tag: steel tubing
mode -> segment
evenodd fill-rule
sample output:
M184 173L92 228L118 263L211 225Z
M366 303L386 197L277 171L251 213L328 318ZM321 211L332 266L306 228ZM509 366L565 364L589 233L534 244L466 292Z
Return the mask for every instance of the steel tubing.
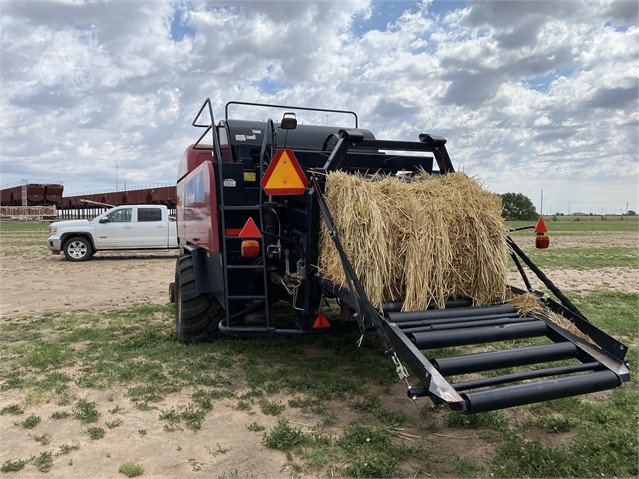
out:
M556 399L566 397L587 394L614 388L620 384L620 379L615 373L609 370L605 370L580 375L521 384L463 394L469 413L483 412Z
M526 347L465 355L431 360L440 373L446 376L471 373L495 369L520 366L554 361L576 357L578 353L576 346L569 342L562 342L545 345Z
M409 333L455 329L486 326L495 326L509 324L521 323L533 321L537 321L537 318L517 318L507 317L505 318L471 320L460 322L447 322L442 324L426 325L410 328L401 328L404 333Z
M506 375L466 381L451 385L458 391L463 391L473 389L477 389L492 386L527 380L560 375L570 374L587 371L593 371L599 369L603 369L603 366L597 361L587 363L565 366L554 367L516 373Z
M405 321L411 321L441 318L477 316L492 314L515 313L516 311L512 305L508 304L503 304L499 305L474 307L465 307L437 310L439 309L429 310L389 313L388 315L390 320L397 323Z
M431 349L508 340L546 335L547 329L546 324L541 321L534 321L525 323L462 329L411 333L407 335L415 344L420 349Z

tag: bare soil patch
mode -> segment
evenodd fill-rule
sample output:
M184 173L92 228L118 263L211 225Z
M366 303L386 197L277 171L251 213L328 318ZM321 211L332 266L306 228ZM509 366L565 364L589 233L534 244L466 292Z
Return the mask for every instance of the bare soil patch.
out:
M168 284L173 281L175 263L177 250L139 253L127 252L99 252L89 261L77 263L66 261L63 256L51 255L46 247L46 236L38 235L41 241L19 241L28 236L25 232L5 239L0 245L0 275L3 285L0 295L0 317L20 315L37 315L49 312L78 311L90 312L119 309L138 304L164 304L168 302ZM17 253L15 247L19 242L23 245Z

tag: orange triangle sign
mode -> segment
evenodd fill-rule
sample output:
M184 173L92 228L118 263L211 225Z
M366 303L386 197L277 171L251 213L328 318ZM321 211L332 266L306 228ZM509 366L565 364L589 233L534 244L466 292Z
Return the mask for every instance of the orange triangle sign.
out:
M544 222L543 217L540 217L534 230L535 233L545 233L548 231Z
M291 149L279 149L276 153L268 167L260 183L264 191L268 195L299 195L303 194L309 182L298 162L294 153Z
M249 218L240 232L238 236L244 238L260 238L261 234L254 221L250 216Z
M331 326L330 322L328 320L321 310L318 314L316 319L313 325L313 328L317 329L318 328L330 328Z

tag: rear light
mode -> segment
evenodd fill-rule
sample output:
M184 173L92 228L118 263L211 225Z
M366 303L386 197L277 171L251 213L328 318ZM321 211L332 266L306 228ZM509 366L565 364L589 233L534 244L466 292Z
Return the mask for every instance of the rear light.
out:
M247 258L256 258L259 254L259 242L256 240L244 240L241 244L241 256Z
M550 240L548 235L538 234L536 237L536 248L539 249L545 249L549 248L550 244Z

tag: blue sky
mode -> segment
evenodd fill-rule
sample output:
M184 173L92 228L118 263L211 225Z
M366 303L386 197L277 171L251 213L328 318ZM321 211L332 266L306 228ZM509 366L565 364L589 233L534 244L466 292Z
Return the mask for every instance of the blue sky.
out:
M415 139L424 131L445 136L453 162L494 192L522 192L538 206L544 190L544 212L620 213L627 207L638 211L639 147L638 141L639 11L637 1L400 1L229 1L180 0L134 1L6 0L0 4L1 52L0 184L27 179L62 180L68 193L114 188L117 161L119 187L174 181L182 150L198 136L189 125L202 100L211 96L217 118L222 116L226 101L237 100L355 110L362 126L384 139Z

